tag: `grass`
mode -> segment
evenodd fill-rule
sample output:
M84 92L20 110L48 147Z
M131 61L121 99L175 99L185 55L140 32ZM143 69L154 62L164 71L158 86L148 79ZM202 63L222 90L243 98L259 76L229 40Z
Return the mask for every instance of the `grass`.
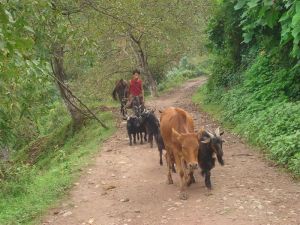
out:
M216 119L221 124L226 128L229 129L233 129L233 125L230 123L222 120L222 116L223 110L222 112L222 107L220 104L209 102L209 104L206 100L206 85L203 85L193 94L192 99L193 103L194 103L204 111L208 113Z
M115 132L114 120L110 113L102 113L101 118L111 127L107 130L103 128L95 121L90 121L77 133L73 135L61 135L60 131L47 138L51 140L45 143L42 147L44 151L40 152L36 163L33 165L26 163L26 157L23 163L19 163L11 169L6 175L6 180L0 180L1 193L0 191L0 224L10 225L25 224L37 224L42 215L50 208L54 206L66 193L78 177L82 168L85 167L99 150L102 142ZM65 144L58 144L61 142Z

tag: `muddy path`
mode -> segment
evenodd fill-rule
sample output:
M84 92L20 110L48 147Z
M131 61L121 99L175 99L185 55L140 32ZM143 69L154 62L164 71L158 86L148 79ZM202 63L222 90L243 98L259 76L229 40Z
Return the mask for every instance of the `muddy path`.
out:
M276 224L300 224L300 184L292 180L288 175L271 165L258 153L246 145L235 136L225 131L224 140L225 138L224 152L225 166L216 165L212 172L213 191L209 195L205 187L203 179L198 172L195 177L197 183L188 188L189 199L185 201L179 200L178 196L179 184L178 176L174 174L174 185L166 185L166 176L167 172L166 165L160 167L158 153L156 148L151 149L148 144L129 146L126 132L125 123L120 123L119 129L114 136L105 142L100 152L74 185L67 199L63 201L59 207L50 211L41 224L62 225L82 225L86 224L107 225L156 225L160 224L179 225L210 225ZM196 125L207 125L212 129L218 126L215 121L206 114L198 110L191 102L191 96L198 86L205 82L205 77L189 81L176 91L173 91L153 100L149 104L159 109L171 106L182 107L194 115Z

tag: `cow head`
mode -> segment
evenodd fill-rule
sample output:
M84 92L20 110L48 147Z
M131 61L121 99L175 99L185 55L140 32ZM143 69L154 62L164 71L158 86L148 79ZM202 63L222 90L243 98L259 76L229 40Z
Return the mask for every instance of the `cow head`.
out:
M133 125L135 127L140 127L141 123L138 117L134 115L130 116L127 116L127 123L129 123Z
M189 168L190 169L197 169L198 167L198 160L197 158L198 154L199 142L196 134L194 133L181 134L179 133L174 129L172 129L172 139L176 142L180 144L181 148L181 150L180 150L183 157Z
M135 115L138 117L140 117L142 114L144 110L144 106L142 105L138 105L140 106L133 106L133 110Z
M218 127L215 131L216 132L212 132L205 130L203 133L206 134L202 136L200 140L203 143L210 145L211 148L216 155L219 163L222 165L224 165L222 145L224 141L221 136L225 133L220 131Z

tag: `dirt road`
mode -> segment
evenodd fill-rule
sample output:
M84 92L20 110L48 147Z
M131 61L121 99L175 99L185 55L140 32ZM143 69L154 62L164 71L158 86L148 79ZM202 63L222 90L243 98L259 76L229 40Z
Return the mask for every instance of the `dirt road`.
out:
M224 139L225 139L224 151L225 167L218 165L212 171L213 192L209 194L205 187L203 178L197 173L196 178L197 183L188 188L189 199L185 201L179 200L178 195L179 185L178 174L173 174L174 185L166 185L167 166L160 166L158 153L156 148L151 149L148 144L129 146L126 131L126 124L121 123L119 129L115 135L105 142L102 150L71 190L69 198L63 202L59 208L51 210L43 220L42 224L61 225L82 225L86 224L105 225L156 225L160 224L179 225L210 225L279 224L300 224L300 184L295 182L286 174L271 165L258 153L244 144L241 140L225 131ZM211 129L216 128L217 124L204 113L197 110L190 101L191 96L198 86L205 82L205 77L187 82L181 88L151 101L151 105L160 109L170 106L180 106L193 114L197 125L208 125Z

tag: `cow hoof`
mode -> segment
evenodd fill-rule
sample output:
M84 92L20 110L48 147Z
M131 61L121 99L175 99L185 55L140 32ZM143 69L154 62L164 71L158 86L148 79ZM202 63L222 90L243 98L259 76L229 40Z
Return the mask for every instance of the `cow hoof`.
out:
M180 192L179 197L181 200L187 200L188 198L188 194L185 192Z
M172 168L172 172L175 173L176 173L176 170L174 166Z
M214 194L212 193L211 189L207 189L209 190L206 192L206 196L210 196Z
M173 180L169 179L168 179L166 183L170 185L171 184L173 184Z
M187 186L189 186L193 183L191 179L190 178L187 182Z

